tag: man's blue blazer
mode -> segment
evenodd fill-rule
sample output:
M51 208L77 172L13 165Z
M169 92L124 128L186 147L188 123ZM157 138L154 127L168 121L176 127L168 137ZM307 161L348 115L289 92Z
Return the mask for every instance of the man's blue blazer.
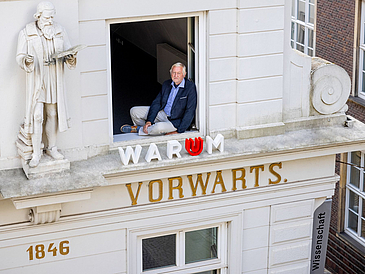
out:
M173 103L171 110L171 115L169 118L170 121L174 126L177 130L178 133L183 133L190 125L194 117L197 104L197 93L195 84L187 79L185 79L185 84L184 89L180 87ZM164 82L161 90L150 106L149 112L147 117L147 121L149 121L153 124L157 115L159 111L164 109L166 105L172 87L171 85L172 81L171 79Z

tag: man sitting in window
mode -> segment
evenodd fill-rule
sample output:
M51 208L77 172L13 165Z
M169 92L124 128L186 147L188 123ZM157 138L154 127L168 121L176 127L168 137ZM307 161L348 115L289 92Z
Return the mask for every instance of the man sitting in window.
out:
M171 79L164 82L161 90L153 102L150 107L144 106L139 106L133 107L130 111L131 118L135 126L123 125L120 130L124 133L138 133L140 135L158 135L165 134L167 135L185 132L190 125L194 117L197 104L197 94L195 84L185 78L186 74L186 67L181 63L175 63L170 70Z

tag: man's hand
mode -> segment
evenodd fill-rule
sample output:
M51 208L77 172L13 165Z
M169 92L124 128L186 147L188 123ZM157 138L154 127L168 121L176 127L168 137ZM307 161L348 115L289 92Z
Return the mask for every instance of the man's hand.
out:
M167 135L178 134L178 132L177 131L173 131L173 132L166 133L165 135Z
M147 134L148 134L148 130L147 132L148 127L150 127L152 125L151 122L147 121L145 125L143 127L143 132Z

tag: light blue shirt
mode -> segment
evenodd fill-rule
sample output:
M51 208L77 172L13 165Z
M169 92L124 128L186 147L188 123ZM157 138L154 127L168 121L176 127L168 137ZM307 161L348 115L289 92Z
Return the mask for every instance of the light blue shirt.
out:
M175 88L174 82L171 83L172 87L170 94L165 107L164 110L167 115L167 116L171 116L171 109L176 96L178 91L180 87L183 88L184 88L185 80L184 78L181 83Z

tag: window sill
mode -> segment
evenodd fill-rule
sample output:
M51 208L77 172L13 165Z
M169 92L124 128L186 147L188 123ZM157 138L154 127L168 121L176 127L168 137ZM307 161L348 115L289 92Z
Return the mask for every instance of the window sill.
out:
M356 96L356 97L350 95L350 96L348 100L354 103L362 106L365 107L365 99L363 99L359 97Z
M347 245L348 245L352 248L362 256L365 257L365 245L364 245L345 232L340 232L342 233L336 233L336 236Z
M110 149L115 149L119 147L122 147L138 145L145 145L149 143L161 143L166 142L170 140L173 140L182 141L188 138L192 138L199 137L205 138L203 137L205 136L198 131L196 130L194 131L189 131L179 134L166 135L158 136L140 136L135 133L131 133L115 135L113 137L113 144L110 145Z

